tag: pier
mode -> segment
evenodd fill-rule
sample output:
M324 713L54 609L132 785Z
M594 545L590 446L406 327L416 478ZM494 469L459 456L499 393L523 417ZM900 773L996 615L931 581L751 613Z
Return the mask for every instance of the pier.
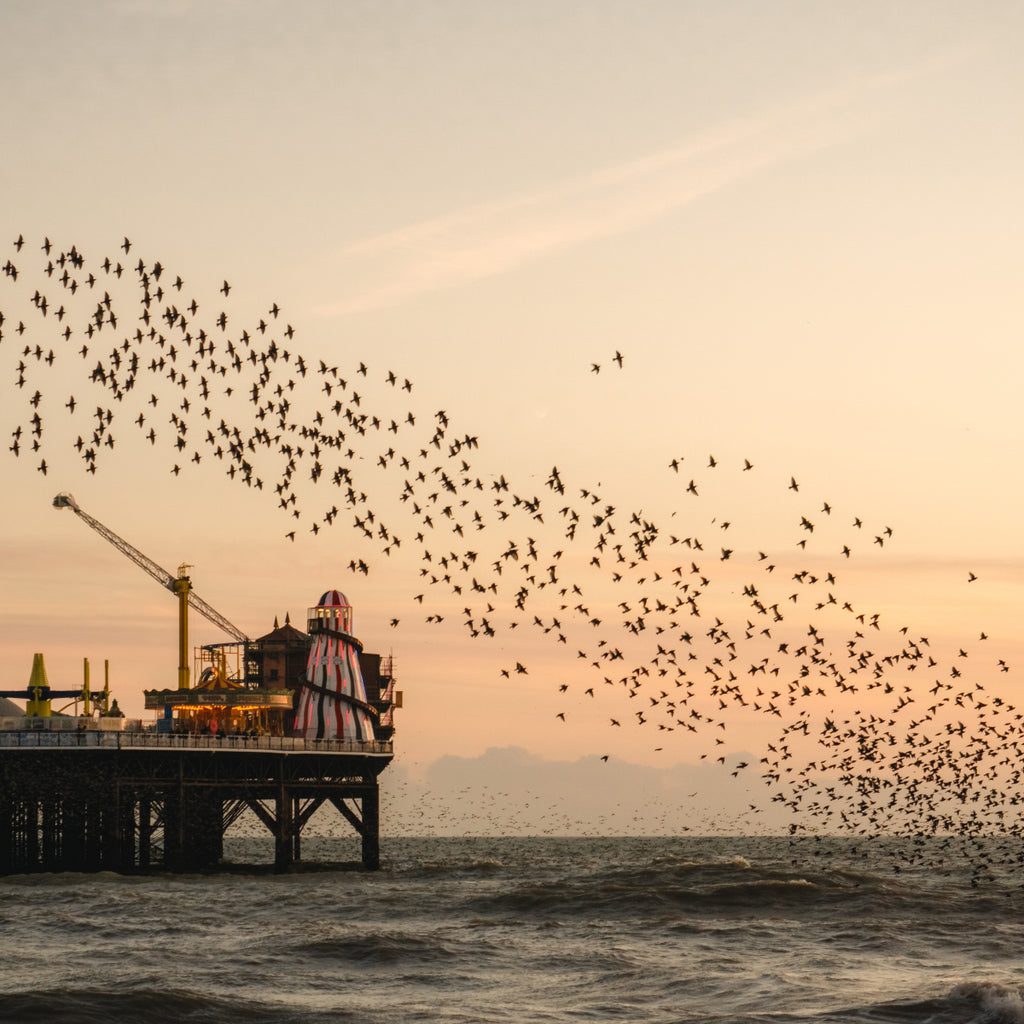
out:
M378 777L393 758L394 710L402 706L402 693L395 690L393 657L366 652L352 632L353 607L342 592L330 588L307 612L305 633L286 621L254 640L195 594L184 562L174 576L80 507L68 492L54 497L53 507L70 510L177 598L178 662L175 687L143 690L145 708L157 716L146 726L138 719L129 724L110 694L108 661L103 691L92 691L88 659L83 659L82 686L50 688L42 652L35 653L27 687L0 690L0 701L25 701L0 711L0 874L67 871L178 872L213 870L222 863L225 832L248 810L274 837L274 869L283 873L301 861L301 834L321 808L331 805L361 838L361 867L376 871L380 862ZM196 648L194 678L188 655L190 606L230 638ZM71 716L53 708L55 698L75 705Z
M300 737L183 736L144 732L83 732L28 729L0 731L0 874L67 871L182 872L215 869L222 858L224 833L248 809L274 837L274 870L285 873L300 861L303 829L323 806L332 805L361 838L361 867L373 871L380 865L378 777L394 756L391 741L319 740Z

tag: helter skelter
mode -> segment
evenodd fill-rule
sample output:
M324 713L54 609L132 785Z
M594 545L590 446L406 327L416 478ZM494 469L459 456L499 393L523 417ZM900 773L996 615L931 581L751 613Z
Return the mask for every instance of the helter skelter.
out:
M359 660L362 645L352 634L353 608L339 590L329 590L322 595L317 605L308 610L307 629L312 641L307 663L306 680L301 691L294 728L308 739L323 740L327 739L371 741L375 738L373 719L377 713L367 701Z

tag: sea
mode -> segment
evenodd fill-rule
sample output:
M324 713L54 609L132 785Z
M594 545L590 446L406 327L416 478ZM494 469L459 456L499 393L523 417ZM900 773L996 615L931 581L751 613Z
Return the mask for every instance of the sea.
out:
M530 1022L701 1022L705 1024L883 1024L1024 1024L1024 879L1006 856L988 857L981 840L963 855L946 841L767 837L593 838L382 838L382 867L377 873L343 869L359 852L344 839L306 839L302 854L318 867L276 876L263 865L266 844L229 836L225 853L230 871L191 875L49 874L0 878L0 1021L260 1024Z

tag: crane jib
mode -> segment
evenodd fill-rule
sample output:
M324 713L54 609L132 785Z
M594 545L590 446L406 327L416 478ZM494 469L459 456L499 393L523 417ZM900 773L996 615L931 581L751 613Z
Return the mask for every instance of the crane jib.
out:
M188 578L180 575L176 577L153 561L136 548L79 507L72 495L63 492L53 499L54 508L71 508L75 514L126 556L172 593L178 593L180 580ZM189 585L187 603L214 625L228 634L239 643L249 643L250 639L247 635L195 594Z

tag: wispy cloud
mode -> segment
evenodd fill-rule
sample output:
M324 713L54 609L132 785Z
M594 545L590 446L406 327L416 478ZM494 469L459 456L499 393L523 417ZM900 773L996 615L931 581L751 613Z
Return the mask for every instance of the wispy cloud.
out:
M541 191L475 207L361 240L334 253L327 261L336 280L343 282L347 296L316 311L324 315L343 315L389 306L428 292L455 287L504 272L583 243L636 230L770 166L788 162L865 135L878 125L885 112L878 95L954 62L948 55L929 63L872 78L711 129L679 145L558 184Z

